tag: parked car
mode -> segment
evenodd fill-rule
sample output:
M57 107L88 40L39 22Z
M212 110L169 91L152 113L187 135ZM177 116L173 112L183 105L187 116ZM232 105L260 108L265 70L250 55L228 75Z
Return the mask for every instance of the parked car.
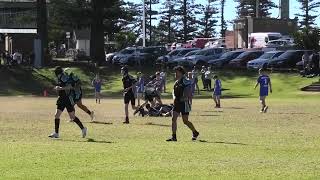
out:
M112 62L114 64L120 64L133 65L138 64L139 60L141 64L141 65L148 64L154 64L156 60L159 56L164 54L166 53L166 49L165 47L157 46L151 46L153 47L148 47L144 48L140 47L132 47L126 48L120 51L113 57Z
M228 65L229 67L236 68L245 68L247 66L247 62L251 61L251 60L259 58L260 56L264 54L264 51L259 50L255 50L253 51L248 51L244 52L237 57L237 58L230 61Z
M176 59L180 57L182 57L186 55L188 53L192 51L199 50L198 48L184 48L180 49L174 50L167 54L168 55L161 56L158 58L157 59L157 63L167 63Z
M186 61L188 58L189 57L197 54L200 50L198 49L193 51L192 51L188 53L182 57L177 58L174 60L168 62L167 65L167 66L171 68L176 66L178 65L182 65L182 62Z
M214 68L221 68L228 64L230 61L238 57L238 56L244 52L246 51L243 50L235 50L237 51L232 51L224 53L219 59L210 60L208 63L208 65Z
M296 63L302 60L302 57L305 52L305 50L288 50L277 58L270 60L270 62L268 64L268 68L294 68L296 65ZM309 52L311 55L312 51L311 51L306 51Z
M262 68L267 68L268 62L273 59L279 57L280 55L284 53L284 51L269 51L271 52L267 52L263 54L263 55L256 59L252 60L247 63L247 69L254 69L254 70Z
M209 60L218 59L225 51L225 49L223 48L209 48L211 49L206 49L200 50L195 54L184 59L182 59L177 63L180 65L182 65L190 67L195 66L193 65L200 66L207 65Z
M266 45L267 48L271 48L284 47L291 47L295 46L295 44L287 40L281 39L277 40L275 40L269 41Z
M126 48L118 52L117 55L114 56L112 60L112 64L128 64L133 65L129 63L137 62L139 60L141 61L145 56L145 52L144 54L142 48L130 47L128 48Z

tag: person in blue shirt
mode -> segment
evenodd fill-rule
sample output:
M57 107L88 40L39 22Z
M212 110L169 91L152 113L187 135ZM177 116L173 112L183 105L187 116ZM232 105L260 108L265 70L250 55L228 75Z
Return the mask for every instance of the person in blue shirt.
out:
M99 103L100 105L101 97L101 93L102 79L101 81L100 77L98 73L95 78L94 78L92 82L92 86L94 87L95 91L96 104L97 103Z
M259 69L259 73L260 75L255 86L255 90L259 84L260 86L260 101L262 106L261 113L266 113L268 109L268 106L266 104L266 97L268 96L269 88L270 86L270 93L272 93L272 87L270 78L266 73L264 69Z
M144 98L143 97L145 89L144 84L145 86L145 81L143 76L141 72L138 72L137 75L137 81L138 81L136 85L136 91L138 102L138 106L140 106L140 100Z
M215 76L214 74L214 86L213 97L214 101L216 104L215 108L221 108L220 100L221 96L221 87L222 89L221 81L216 74Z

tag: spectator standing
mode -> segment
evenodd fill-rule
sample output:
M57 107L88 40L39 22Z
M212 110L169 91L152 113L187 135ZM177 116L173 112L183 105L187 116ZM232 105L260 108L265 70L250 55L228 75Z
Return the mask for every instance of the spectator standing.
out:
M209 92L212 88L211 89L212 85L211 87L212 83L211 84L212 75L211 69L212 68L208 67L205 73L205 79L207 86L206 87L208 88L206 88Z
M206 68L205 66L202 66L201 73L201 78L203 85L203 89L207 89L207 85L205 80L205 76Z
M199 96L200 94L200 92L198 82L198 72L196 68L196 66L194 66L192 71L191 74L192 72L192 77L194 80L194 87L195 85L194 90L196 88Z
M164 69L162 69L161 73L160 71L160 76L162 80L162 87L164 94L166 91L166 73Z

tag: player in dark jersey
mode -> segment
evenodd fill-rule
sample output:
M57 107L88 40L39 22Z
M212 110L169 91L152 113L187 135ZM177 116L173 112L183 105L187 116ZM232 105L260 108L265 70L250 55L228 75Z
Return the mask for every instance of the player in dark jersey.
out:
M58 81L58 84L54 89L58 92L59 96L56 104L57 106L56 112L55 115L55 131L48 137L53 138L59 138L60 117L65 108L66 109L67 109L70 119L77 124L80 128L82 132L82 137L85 138L87 134L87 128L83 126L83 125L80 120L76 117L75 112L74 106L73 95L74 91L71 84L70 85L69 77L63 70L61 67L56 67L54 71Z
M270 93L272 93L272 87L270 77L265 73L264 69L259 69L259 73L260 75L254 88L256 89L259 84L260 86L260 101L262 106L261 113L266 113L268 109L268 106L266 104L266 100L265 102L267 95L268 97L269 88L270 86Z
M77 76L72 73L70 73L69 76L69 80L73 88L74 92L74 101L77 106L82 110L88 114L90 117L92 122L94 119L94 111L90 111L87 106L85 106L82 102L82 96L83 94L81 86L81 81Z
M129 75L127 67L122 67L121 70L121 72L123 76L122 80L123 84L123 88L124 88L123 92L125 108L125 121L122 123L127 124L129 124L129 114L128 110L129 102L131 102L132 109L136 110L135 103L135 97L133 89L136 85L137 82L135 78L130 75Z
M192 140L196 140L199 135L199 133L195 128L193 124L188 120L189 116L189 112L191 111L190 99L191 95L191 82L185 77L185 73L186 73L183 67L179 66L175 68L176 78L177 79L175 83L174 84L173 97L174 95L174 103L172 119L172 136L169 140L168 138L167 141L177 141L176 133L177 129L177 119L180 114L181 113L184 124L189 127L192 131L193 135Z

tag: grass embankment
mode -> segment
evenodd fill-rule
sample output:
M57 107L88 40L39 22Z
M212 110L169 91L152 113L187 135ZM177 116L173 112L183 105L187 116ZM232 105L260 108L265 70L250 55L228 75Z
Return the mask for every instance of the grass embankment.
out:
M53 72L53 67L51 68L45 68L37 70L33 70L22 68L2 69L0 73L0 95L42 95L44 90L47 89L50 95L55 95L55 91L52 90L55 79ZM258 91L253 89L256 79L258 75L257 72L237 71L224 70L216 72L222 80L223 89L228 89L222 93L226 97L256 97ZM300 91L300 88L319 80L315 78L311 79L303 78L296 73L272 73L271 76L274 92L272 97L277 98L286 98L313 97L314 93L304 93ZM104 82L102 89L102 93L104 97L120 97L122 94L122 85L120 71L120 67L100 67L100 73ZM83 66L79 66L77 67L72 67L70 70L79 76L83 83L83 89L87 98L93 95L93 87L91 86L91 82L94 77L94 68ZM174 80L174 74L172 70L168 71L168 83L167 88L168 93L162 94L166 97L171 97L171 92ZM151 68L145 68L141 71L147 75L150 75L156 71ZM211 96L210 92L201 91L201 95L196 97L206 98ZM137 71L132 70L130 74L135 75ZM200 88L202 88L201 78L199 77L200 82L199 83Z

